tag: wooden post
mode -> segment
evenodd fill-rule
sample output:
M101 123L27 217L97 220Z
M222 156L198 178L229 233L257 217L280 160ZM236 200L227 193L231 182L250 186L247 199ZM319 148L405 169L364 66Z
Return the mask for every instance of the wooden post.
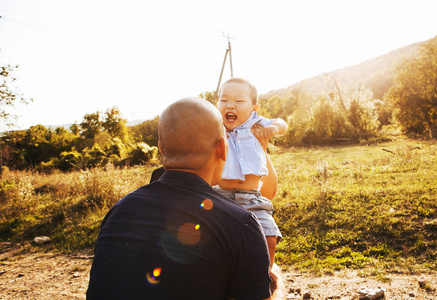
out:
M230 35L223 32L222 31L223 36L227 37L228 41L228 49L226 49L226 51L222 67L218 83L216 90L214 94L214 100L217 100L219 90L221 82L224 69L225 66L228 53L229 53L230 60L230 64L231 78L233 77L233 67L232 63L231 46L230 39L234 38Z
M231 75L231 79L233 76L233 68L232 61L231 48L231 44L228 38L228 48L230 60L230 65Z
M225 65L227 56L228 54L229 49L227 49L225 53L225 55L221 71L218 83L214 96L214 100L216 100L218 95L218 92L219 90L222 77Z

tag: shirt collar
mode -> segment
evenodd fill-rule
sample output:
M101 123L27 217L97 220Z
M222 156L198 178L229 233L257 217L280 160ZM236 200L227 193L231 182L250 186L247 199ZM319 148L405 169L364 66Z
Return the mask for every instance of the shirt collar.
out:
M171 181L175 183L176 184L184 184L200 186L206 186L211 187L207 182L197 175L192 173L182 171L170 170L166 170L162 176L160 177L159 181Z
M240 130L245 129L251 128L253 125L259 121L259 118L256 111L253 111L250 115L248 119L243 123L231 131L231 132Z

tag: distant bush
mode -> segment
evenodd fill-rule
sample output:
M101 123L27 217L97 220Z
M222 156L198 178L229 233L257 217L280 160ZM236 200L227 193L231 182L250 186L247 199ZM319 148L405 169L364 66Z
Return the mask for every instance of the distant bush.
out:
M133 148L130 153L129 162L132 165L137 165L147 163L147 162L156 160L156 157L158 152L158 148L154 146L150 146L145 143L137 143Z
M83 164L82 159L82 154L74 150L73 151L63 152L61 154L54 164L57 169L64 171L68 171L74 169L78 169L82 168Z

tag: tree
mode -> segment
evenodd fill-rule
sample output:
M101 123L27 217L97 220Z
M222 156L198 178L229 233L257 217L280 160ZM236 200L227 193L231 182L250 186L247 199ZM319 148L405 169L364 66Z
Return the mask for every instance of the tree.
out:
M70 130L76 137L79 136L80 130L80 128L78 124L76 123L75 123L70 126Z
M217 105L217 103L218 99L214 97L214 94L215 92L206 91L206 92L200 94L199 97L205 99L210 102L215 106Z
M5 164L10 168L20 169L23 168L28 167L25 158L27 155L27 151L25 150L25 146L26 130L18 130L14 131L9 131L5 133L2 138L5 144L2 147L2 153L6 147L12 154L12 159L6 159ZM3 157L4 152L1 156Z
M13 125L11 121L17 117L17 116L13 114L8 111L8 107L13 108L15 104L20 103L27 104L34 100L30 99L27 99L17 92L14 86L16 79L13 75L14 70L18 68L18 66L12 66L8 64L0 67L0 118L5 121L7 126Z
M19 67L17 66L12 66L8 64L0 67L0 118L4 121L7 126L13 126L12 119L17 119L17 116L8 111L8 108L13 108L17 102L23 104L27 104L33 100L31 98L27 99L17 92L13 84L17 80L13 75L13 71ZM3 159L3 151L2 147L1 134L0 137L0 177L2 173Z
M112 138L118 138L122 140L123 141L126 139L127 135L126 120L122 118L121 112L119 111L118 107L111 107L113 108L107 110L105 114L105 119L102 124L103 128L109 133Z
M259 114L267 118L271 119L280 117L280 116L284 110L283 108L285 100L284 97L276 95L268 99L260 98L259 101L261 108Z
M102 122L100 117L100 113L97 111L96 113L90 114L86 114L83 119L82 123L80 125L81 129L81 133L85 138L92 139L101 131L102 127Z
M55 131L50 131L49 138L49 142L54 145L59 153L69 150L71 148L74 141L77 137L74 133L63 127L59 127L54 130Z
M431 131L433 128L437 127L437 36L423 44L418 57L405 62L397 68L394 86L390 90L388 96L394 104L396 111L395 115L397 119L407 132L422 133L429 131L432 138Z
M24 150L26 154L24 158L28 166L35 167L42 162L50 161L50 158L58 155L56 147L51 141L52 132L46 128L42 125L35 125L37 126L32 126L28 129L20 147L20 149Z
M153 120L148 120L140 124L133 126L129 127L129 131L131 136L134 141L139 142L143 142L151 146L158 146L158 132L159 116L156 116Z

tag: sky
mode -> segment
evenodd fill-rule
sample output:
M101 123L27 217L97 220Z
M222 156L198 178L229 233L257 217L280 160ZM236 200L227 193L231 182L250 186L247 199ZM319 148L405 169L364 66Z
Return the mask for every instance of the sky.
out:
M19 92L34 101L27 105L17 105L13 112L19 116L12 129L26 129L34 125L61 125L81 122L85 114L105 111L116 106L128 121L150 119L160 114L170 103L185 97L196 96L207 91L216 91L229 39L222 34L230 34L233 76L247 78L257 87L260 94L289 86L297 82L320 74L356 64L410 44L427 40L437 35L437 2L433 0L272 0L268 1L252 0L184 0L138 1L87 0L0 0L0 64L20 65L13 74L17 79L14 84ZM222 83L231 77L229 55L223 73Z

